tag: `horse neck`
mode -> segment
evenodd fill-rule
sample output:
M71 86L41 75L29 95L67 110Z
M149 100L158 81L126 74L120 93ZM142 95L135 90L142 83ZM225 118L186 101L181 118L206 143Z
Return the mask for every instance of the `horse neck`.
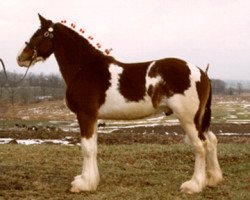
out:
M67 85L73 80L80 71L87 68L91 69L91 63L103 58L105 56L101 52L97 50L84 38L77 33L61 24L57 24L54 29L55 33L54 44L54 53L59 66L63 77Z

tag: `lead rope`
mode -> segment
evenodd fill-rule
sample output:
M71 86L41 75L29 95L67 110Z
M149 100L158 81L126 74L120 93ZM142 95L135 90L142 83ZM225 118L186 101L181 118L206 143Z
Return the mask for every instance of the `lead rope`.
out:
M26 71L22 78L21 79L17 81L13 81L8 78L8 75L6 70L5 65L2 59L0 57L0 61L2 65L6 80L12 83L17 84L22 82L25 78L28 72L29 68L28 66L26 70Z

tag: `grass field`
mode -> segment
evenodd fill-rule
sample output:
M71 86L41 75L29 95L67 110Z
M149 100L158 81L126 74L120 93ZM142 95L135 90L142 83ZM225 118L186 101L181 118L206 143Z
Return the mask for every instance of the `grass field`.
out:
M54 200L103 199L112 200L163 199L215 199L224 200L233 199L237 200L250 199L250 139L249 135L250 111L250 95L237 97L214 96L213 109L212 130L219 135L219 147L218 151L219 159L224 175L224 180L217 188L206 188L202 193L190 195L180 193L179 188L183 182L191 178L194 167L194 157L191 147L181 143L183 139L180 128L173 126L175 118L150 118L145 120L114 122L107 122L107 126L99 131L106 133L99 134L99 146L98 161L101 177L101 181L97 191L74 194L69 192L71 182L75 176L81 173L82 159L80 146L75 145L71 146L55 145L50 143L39 145L24 145L6 144L0 145L0 200L13 200L17 199L38 200L50 199ZM38 132L27 131L22 129L18 130L14 128L16 123L30 126L34 125L44 127L51 125L60 127L76 128L75 117L66 107L63 101L56 102L44 102L32 105L19 105L9 108L5 114L1 113L0 122L0 138L25 139L64 139L67 135L79 140L79 133L71 132L47 132L43 129ZM239 133L239 135L231 136L222 135L225 133ZM153 124L167 125L160 127L145 126ZM125 126L132 126L132 129L121 129ZM169 129L167 136L164 129ZM117 132L111 132L118 128Z
M218 152L221 165L224 175L224 180L217 188L206 188L201 194L188 195L180 193L179 190L180 184L190 178L193 171L194 159L191 147L183 144L162 145L158 144L109 145L100 145L99 150L98 159L101 176L101 182L96 192L86 192L78 194L73 194L69 192L71 182L74 176L81 173L82 159L79 146L39 145L32 145L28 146L20 145L0 145L0 199L63 199L65 200L70 199L74 200L83 199L112 199L119 200L130 199L134 200L139 199L216 199L224 200L233 199L249 199L250 193L250 144L231 144L220 144Z

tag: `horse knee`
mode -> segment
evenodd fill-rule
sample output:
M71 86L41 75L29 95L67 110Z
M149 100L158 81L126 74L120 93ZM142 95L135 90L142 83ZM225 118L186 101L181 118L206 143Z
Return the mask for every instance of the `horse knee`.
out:
M97 137L94 133L91 138L85 139L87 138L82 138L81 142L83 154L85 158L86 157L96 156L97 152Z
M202 142L198 144L195 144L195 152L199 154L200 156L205 157L206 152L205 148L205 144Z
M215 145L217 145L218 141L218 140L214 133L210 131L209 131L207 135L208 136L208 140Z
M198 139L195 141L194 141L190 138L189 137L189 142L190 142L194 149L194 152L196 156L205 157L206 155L206 142L204 142Z

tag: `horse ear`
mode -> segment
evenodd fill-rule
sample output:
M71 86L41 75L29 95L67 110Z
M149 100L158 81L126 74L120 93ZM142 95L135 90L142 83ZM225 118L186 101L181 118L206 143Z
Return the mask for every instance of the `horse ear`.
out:
M46 19L38 13L39 18L41 23L41 27L47 27L51 25L49 24L53 23L51 21Z

